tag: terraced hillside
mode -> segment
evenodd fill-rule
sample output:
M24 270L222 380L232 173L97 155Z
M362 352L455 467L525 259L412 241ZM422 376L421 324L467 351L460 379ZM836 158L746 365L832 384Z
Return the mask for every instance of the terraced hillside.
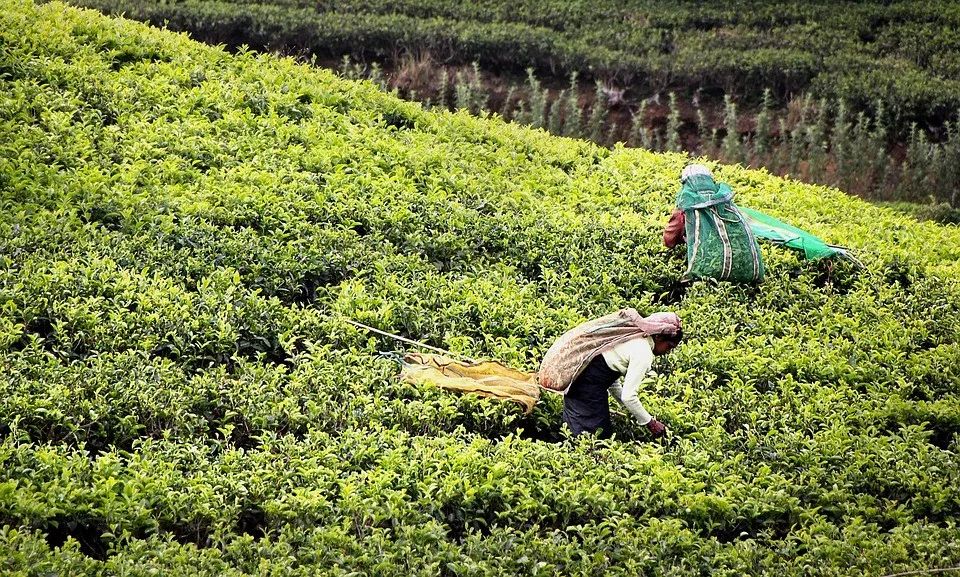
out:
M960 445L960 229L916 222L829 190L734 167L717 167L745 203L853 249L866 268L800 261L795 254L764 245L768 279L756 288L707 283L682 287L683 255L661 248L659 238L685 157L606 148L468 115L430 112L357 83L277 57L226 53L175 34L54 3L0 0L0 572L5 574L378 575L744 575L871 575L960 565ZM352 329L347 317L462 352L532 369L553 339L579 320L624 306L679 312L689 340L661 362L643 394L646 405L675 431L670 444L653 444L625 417L617 418L615 440L568 439L559 427L559 399L547 396L528 418L514 406L398 383L394 361L377 355L396 346Z

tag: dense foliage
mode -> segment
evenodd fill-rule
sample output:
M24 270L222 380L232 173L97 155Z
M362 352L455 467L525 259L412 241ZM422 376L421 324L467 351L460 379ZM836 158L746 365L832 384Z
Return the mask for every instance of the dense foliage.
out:
M427 111L361 84L275 56L231 55L176 34L55 4L0 0L0 572L6 574L375 575L742 574L814 575L873 574L960 564L960 397L960 230L912 220L839 193L735 167L717 167L741 201L854 250L866 268L800 261L795 254L763 246L768 281L756 287L708 283L679 286L684 258L658 244L685 156L589 145L494 120ZM670 307L683 317L689 341L659 363L643 401L676 432L669 444L647 443L641 430L621 415L614 441L568 440L559 426L559 399L547 396L529 418L510 405L398 383L393 362L376 354L395 345L359 332L343 321L347 316L461 352L531 369L554 338L582 319L628 305L646 312Z
M633 111L599 81L586 99L574 73L568 87L552 91L530 70L524 87L511 86L494 105L496 94L483 80L483 73L477 64L467 71L462 70L452 77L442 66L436 90L399 89L411 76L406 66L386 75L382 67L354 62L345 56L338 70L346 78L369 80L410 100L421 100L426 108L461 109L482 115L493 111L509 120L547 130L553 134L587 139L610 147L618 143L654 151L688 152L724 162L764 168L777 175L790 175L802 181L838 187L849 193L878 201L920 202L915 215L945 222L957 222L951 211L960 205L960 115L937 129L935 139L912 123L902 142L897 142L899 115L879 102L872 115L853 113L847 101L795 97L780 111L774 107L769 89L764 91L761 105L753 118L745 117L728 94L724 99L722 112L712 113L695 97L686 103L672 91L667 99L657 95L643 99Z
M560 75L578 72L655 92L696 87L759 98L758 87L770 87L780 99L810 90L818 96L850 100L857 109L868 108L878 99L903 112L906 119L939 125L960 107L960 42L955 32L960 26L960 5L948 1L790 2L763 0L711 3L688 0L525 0L514 2L451 2L447 0L335 0L76 0L76 4L98 8L196 33L200 38L237 45L307 50L320 55L352 54L364 60L393 57L405 51L432 53L440 60L478 61L483 67L522 70L528 66Z

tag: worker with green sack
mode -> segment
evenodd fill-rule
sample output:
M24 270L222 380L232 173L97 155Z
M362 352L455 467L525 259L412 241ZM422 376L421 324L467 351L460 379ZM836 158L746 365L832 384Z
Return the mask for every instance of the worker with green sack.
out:
M663 234L663 242L669 249L686 241L688 268L682 280L711 279L738 282L760 282L764 275L764 269L757 241L747 219L733 201L733 192L729 185L715 181L710 170L702 164L689 164L681 173L681 189L677 198L676 207Z

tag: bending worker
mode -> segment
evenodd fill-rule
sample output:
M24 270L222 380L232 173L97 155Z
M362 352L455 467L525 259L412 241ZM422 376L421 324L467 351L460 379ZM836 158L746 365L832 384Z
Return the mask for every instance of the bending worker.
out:
M646 411L638 397L640 384L651 367L654 356L666 354L678 345L682 338L682 329L679 317L673 312L660 312L644 318L635 309L627 308L603 317L585 322L562 335L550 348L545 355L538 373L539 384L543 387L564 394L563 419L575 436L586 432L597 433L600 438L609 438L612 433L608 391L657 439L666 433L666 427Z
M669 249L687 241L687 257L688 267L683 280L711 278L719 280L738 282L755 282L763 279L764 269L757 241L747 220L733 201L734 192L726 183L717 183L709 169L701 164L690 164L684 168L681 174L681 189L676 200L676 207L663 233L663 242Z

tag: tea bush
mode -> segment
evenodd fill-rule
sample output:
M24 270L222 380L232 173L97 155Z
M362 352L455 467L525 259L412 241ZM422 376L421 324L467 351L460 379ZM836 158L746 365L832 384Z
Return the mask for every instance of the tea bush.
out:
M490 111L520 123L610 146L618 142L657 151L689 152L725 162L759 167L875 200L960 205L960 133L957 129L960 90L948 73L960 59L959 46L942 29L960 24L954 7L925 3L785 6L774 2L751 3L748 14L722 6L696 7L687 2L565 3L561 6L512 4L511 9L476 3L415 2L332 3L291 0L232 0L228 2L158 2L154 0L75 0L79 4L152 22L235 48L243 44L306 56L325 64L342 53L338 68L346 78L368 79L426 107L465 108L478 115ZM544 88L570 69L569 88ZM588 58L613 51L619 56L610 63L596 62ZM952 215L932 209L931 218L947 223ZM643 69L626 75L621 67ZM514 73L525 70L526 83Z
M833 189L802 184L734 166L714 166L741 201L854 250L865 269L838 262L809 262L765 244L768 279L760 286L677 282L685 267L681 253L660 248L660 236L686 157L594 145L464 113L437 112L287 59L202 46L185 36L52 3L0 0L0 566L5 574L411 575L692 574L872 575L960 564L957 380L960 376L960 231L864 204ZM397 382L392 342L354 330L347 317L476 357L491 357L531 371L554 338L585 318L624 306L679 312L689 339L661 360L643 392L645 403L676 433L669 443L653 445L625 415L616 416L614 440L569 439L559 425L560 398L547 395L529 417L516 406Z

